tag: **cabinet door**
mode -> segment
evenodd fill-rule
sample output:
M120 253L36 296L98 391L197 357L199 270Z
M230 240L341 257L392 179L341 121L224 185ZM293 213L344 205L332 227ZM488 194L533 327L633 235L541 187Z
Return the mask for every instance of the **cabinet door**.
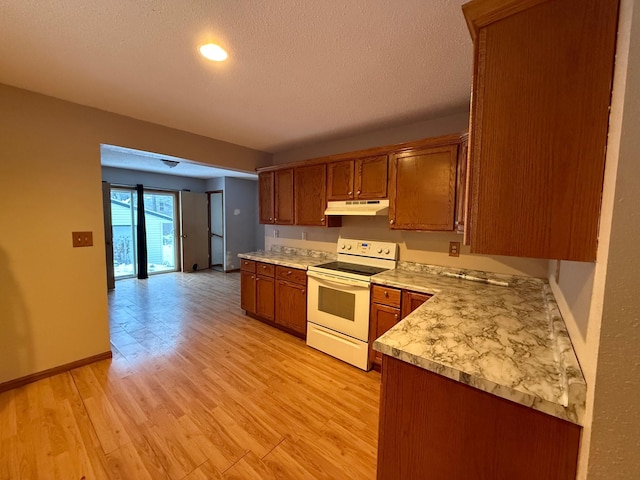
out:
M327 201L344 200L348 200L353 198L354 176L354 161L352 160L345 161L327 164L327 173L328 177L327 182Z
M355 198L360 199L376 199L387 198L388 170L388 156L380 156L360 159L356 160L356 175Z
M259 173L259 223L264 224L274 224L274 172Z
M404 318L428 300L430 299L432 295L421 293L403 290L402 295L402 318Z
M275 198L275 212L274 223L282 225L292 225L294 222L294 176L293 169L285 169L274 172Z
M326 207L326 164L321 164L304 167L295 168L295 225L326 226L326 218L324 214Z
M250 272L242 271L241 274L241 308L248 313L256 314L256 283L255 281L256 275Z
M456 175L457 167L458 144L419 150L415 150L393 155L391 161L390 202L389 221L391 229L451 231L454 227Z
M569 0L560 2L470 2L464 6L468 24L474 30L475 48L471 121L471 249L474 253L595 262L603 182L619 0ZM492 13L483 10L490 3Z
M260 275L256 277L256 314L261 317L273 321L274 317L274 305L275 283L273 278Z
M281 280L277 280L276 287L276 323L284 326L302 335L306 335L307 322L306 313L306 305L307 301L306 290L306 286Z
M373 342L397 323L400 319L400 310L401 309L375 303L372 303L370 313L369 351L369 362L381 366L382 354L373 349Z

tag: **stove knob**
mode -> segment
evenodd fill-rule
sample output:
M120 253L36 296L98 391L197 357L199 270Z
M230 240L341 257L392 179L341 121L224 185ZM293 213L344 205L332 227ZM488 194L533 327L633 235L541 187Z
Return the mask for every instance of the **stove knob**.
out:
M351 245L347 245L346 249L349 250L353 249L352 248Z
M342 244L341 246L341 250L342 248L343 250L346 248L345 244Z
M384 253L387 254L391 253L389 252L391 251L387 248L388 249L385 249Z
M382 253L382 249L380 247L377 251L378 254L381 254Z

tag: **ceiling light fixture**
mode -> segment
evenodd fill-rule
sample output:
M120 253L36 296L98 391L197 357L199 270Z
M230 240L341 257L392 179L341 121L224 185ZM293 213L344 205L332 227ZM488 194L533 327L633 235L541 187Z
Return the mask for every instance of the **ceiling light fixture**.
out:
M200 46L199 50L202 55L206 58L210 60L220 62L225 60L229 57L227 53L221 46L214 44L211 43Z
M169 160L164 159L160 160L167 166L170 168L174 168L181 162Z

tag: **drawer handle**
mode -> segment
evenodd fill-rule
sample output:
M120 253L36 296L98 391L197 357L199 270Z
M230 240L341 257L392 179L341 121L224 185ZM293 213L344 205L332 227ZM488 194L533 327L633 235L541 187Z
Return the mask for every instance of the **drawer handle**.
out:
M288 275L290 276L292 273L292 271L288 271L287 274Z
M392 219L388 222L391 224L395 224L393 223L395 222L394 219Z
M394 316L397 321L398 318L398 314L395 314Z
M268 268L266 267L268 266L264 265L262 266L263 270L266 270Z
M388 298L389 297L389 293L386 291L384 291L384 296Z
M303 294L305 294L305 290L303 288L301 292Z

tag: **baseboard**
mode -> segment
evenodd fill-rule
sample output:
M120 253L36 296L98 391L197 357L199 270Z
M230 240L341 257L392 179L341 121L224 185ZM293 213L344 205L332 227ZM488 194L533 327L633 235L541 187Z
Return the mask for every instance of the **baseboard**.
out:
M235 268L237 269L233 269L225 270L225 273L228 273L237 272L241 270L240 268Z
M32 383L42 379L56 375L85 365L99 361L112 358L112 351L110 350L106 352L88 357L69 363L36 373L5 382L0 384L0 393Z

